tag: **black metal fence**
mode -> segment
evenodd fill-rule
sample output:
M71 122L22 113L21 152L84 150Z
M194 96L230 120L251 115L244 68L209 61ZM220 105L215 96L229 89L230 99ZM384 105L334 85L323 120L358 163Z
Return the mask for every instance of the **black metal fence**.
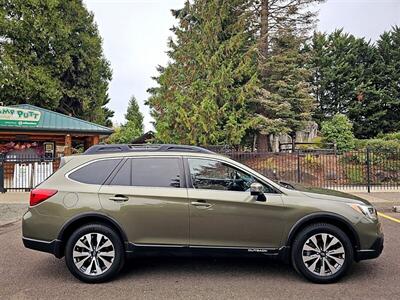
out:
M298 183L310 186L337 189L357 189L361 190L382 189L400 189L400 152L381 151L383 152L366 150L341 153L331 153L299 151L292 153L250 152L238 151L226 148L214 148L213 150L225 155L254 169L272 180L290 183ZM59 168L60 158L56 158L32 155L25 156L20 154L8 156L0 155L0 192L11 191L29 191Z
M48 157L30 154L26 155L19 153L13 153L15 154L0 155L0 192L13 191L29 191L48 177L59 168L60 158Z
M400 189L400 152L378 152L367 149L360 151L354 151L342 153L325 153L317 151L297 151L293 153L249 152L231 151L218 151L223 154L252 168L269 178L275 181L281 181L291 183L298 183L310 186L335 189L357 189L370 191L372 189Z

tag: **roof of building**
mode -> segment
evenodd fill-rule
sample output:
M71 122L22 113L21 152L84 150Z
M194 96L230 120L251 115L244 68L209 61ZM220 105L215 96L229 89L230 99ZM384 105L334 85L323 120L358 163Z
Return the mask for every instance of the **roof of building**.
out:
M1 129L17 130L22 131L20 130L27 131L25 130L34 131L61 132L93 133L105 135L109 135L113 133L113 129L90 122L49 110L28 104L22 104L18 105L14 105L9 107L14 107L22 109L35 110L41 113L40 119L36 126L26 126L4 125L0 125Z

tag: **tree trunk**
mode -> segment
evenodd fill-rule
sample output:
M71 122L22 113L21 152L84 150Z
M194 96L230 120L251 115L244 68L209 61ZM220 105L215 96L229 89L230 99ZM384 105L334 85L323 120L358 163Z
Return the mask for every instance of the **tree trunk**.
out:
M290 138L291 136L292 148L292 153L294 153L296 149L295 142L296 144L296 132L292 132L290 133L289 134Z
M257 142L256 140L257 147L257 151L260 152L270 152L272 151L272 147L271 143L270 138L271 135L263 134L259 133L257 137Z
M257 138L258 134L256 132L253 137L252 150L252 152L254 152L257 146Z
M259 68L261 76L261 80L268 76L265 64L268 55L269 31L269 27L268 29L269 23L268 19L269 17L269 0L261 0L260 22L261 26L260 32L259 51L260 55L259 60ZM272 151L269 136L259 132L256 140L257 146L257 151ZM258 113L263 114L261 107Z
M269 31L269 0L262 0L261 3L261 11L260 15L261 19L260 21L261 25L260 38L260 45L259 43L260 50L261 56L262 54L261 63L265 61L268 55Z

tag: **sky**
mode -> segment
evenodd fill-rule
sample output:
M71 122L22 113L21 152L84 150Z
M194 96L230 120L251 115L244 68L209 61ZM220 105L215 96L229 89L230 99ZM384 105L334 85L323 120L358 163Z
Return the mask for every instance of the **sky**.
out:
M138 101L141 110L144 115L145 130L152 130L152 125L148 107L143 104L148 97L147 89L157 84L150 78L157 75L156 65L166 65L168 58L166 54L168 37L172 35L170 28L176 23L170 12L171 9L177 9L183 6L184 0L83 0L88 9L93 12L102 39L105 57L109 60L114 74L109 89L110 102L107 106L115 112L113 122L119 124L124 123L124 117L130 97L134 95ZM349 32L359 37L364 37L368 40L375 41L381 33L395 25L400 25L400 0L328 0L324 3L316 6L319 11L319 21L316 29L320 31L331 32L338 28L343 28L345 32Z

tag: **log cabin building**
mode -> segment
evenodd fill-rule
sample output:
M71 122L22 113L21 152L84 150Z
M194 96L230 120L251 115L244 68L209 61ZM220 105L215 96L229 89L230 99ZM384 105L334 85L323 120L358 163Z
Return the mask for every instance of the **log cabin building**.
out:
M22 156L27 154L32 155L54 157L58 157L72 154L74 148L79 148L84 151L89 147L98 143L103 139L113 133L112 129L80 119L31 105L27 104L8 106L0 106L0 153L4 155L8 155Z
M60 157L83 151L96 144L114 132L112 129L77 118L27 104L12 106L0 106L0 193L9 190L30 190L58 169L60 161Z

